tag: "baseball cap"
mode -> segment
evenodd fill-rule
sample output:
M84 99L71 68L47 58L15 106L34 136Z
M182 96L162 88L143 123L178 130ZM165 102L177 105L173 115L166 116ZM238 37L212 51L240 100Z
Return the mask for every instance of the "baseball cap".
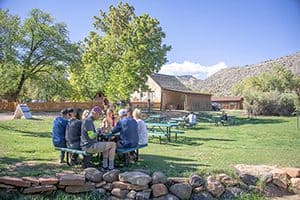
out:
M102 109L98 106L96 106L92 108L92 112L96 112L100 114L102 114Z
M123 109L119 110L118 115L119 113L119 116L127 115L127 110L126 109Z

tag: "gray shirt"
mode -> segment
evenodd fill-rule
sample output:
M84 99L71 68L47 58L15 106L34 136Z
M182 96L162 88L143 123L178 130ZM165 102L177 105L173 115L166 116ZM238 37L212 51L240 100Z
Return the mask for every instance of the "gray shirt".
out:
M93 121L93 119L91 116L87 118L82 122L81 129L81 147L87 148L91 146L95 143L97 143L97 136L95 128Z
M80 148L80 144L81 130L82 121L78 119L70 119L67 125L66 130L66 135L67 147L70 148L78 149Z

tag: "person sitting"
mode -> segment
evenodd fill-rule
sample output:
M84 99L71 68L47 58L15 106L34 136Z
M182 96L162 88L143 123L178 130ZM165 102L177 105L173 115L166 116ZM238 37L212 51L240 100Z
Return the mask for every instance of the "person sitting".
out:
M106 116L103 120L101 126L103 131L106 132L110 132L115 125L116 125L116 121L114 115L113 110L109 109L108 108L106 112Z
M140 109L136 109L138 108L134 109L133 114L133 118L137 121L138 129L138 136L139 140L138 144L140 145L144 145L148 144L148 134L147 127L145 123L141 118L141 113Z
M138 136L138 127L137 123L133 118L129 117L127 117L127 113L126 109L122 109L118 112L120 119L112 130L112 134L114 134L120 132L120 136L117 145L118 147L125 148L136 147L138 144L139 139Z
M68 119L70 118L69 111L68 109L64 109L60 111L61 116L55 118L53 122L52 135L52 142L55 147L67 148L66 143L65 137L66 127L68 123ZM64 163L65 152L63 151L60 152L59 161L60 163Z
M66 143L68 148L80 150L80 145L81 127L82 123L81 118L82 111L81 109L77 109L70 113L71 117L71 118L68 123L66 129ZM72 154L71 159L71 163L75 163L77 162L78 154Z
M87 110L84 110L82 114L81 119L82 120L86 119L88 116L90 111L86 109Z
M220 121L222 125L226 124L224 123L228 121L228 115L227 114L223 109Z
M90 116L83 120L81 128L81 149L89 153L102 153L103 157L102 166L102 170L110 170L114 169L114 161L116 148L116 144L113 142L100 142L96 139L98 139L98 133L97 133L95 128L94 121L99 119L102 113L102 111L100 107L99 106L95 106L91 111L91 112Z
M187 119L188 117L188 122L189 126L194 126L196 123L196 115L192 112L188 115Z

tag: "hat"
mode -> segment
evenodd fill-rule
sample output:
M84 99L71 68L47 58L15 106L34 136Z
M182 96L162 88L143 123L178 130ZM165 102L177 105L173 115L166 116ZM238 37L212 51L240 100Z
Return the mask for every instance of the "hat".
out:
M92 108L92 112L96 112L100 114L102 114L102 111L100 107L98 106L96 106Z
M62 112L59 112L63 115L67 115L69 113L67 108L66 108L60 111Z
M127 110L125 109L121 109L121 111L120 109L118 113L120 117L121 116L127 115Z

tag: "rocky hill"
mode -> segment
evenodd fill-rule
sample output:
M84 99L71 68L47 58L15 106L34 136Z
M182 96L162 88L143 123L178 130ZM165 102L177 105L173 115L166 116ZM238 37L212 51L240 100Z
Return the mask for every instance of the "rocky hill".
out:
M200 80L194 77L189 75L185 76L179 76L177 77L181 82L194 91L198 91L210 93L217 96L225 96L232 95L231 89L234 84L239 82L245 78L249 77L256 76L271 69L272 67L277 65L286 67L288 69L292 70L296 74L300 76L300 52L299 52L292 55L281 57L277 59L265 61L257 64L249 65L241 67L229 67L221 70L204 80Z

